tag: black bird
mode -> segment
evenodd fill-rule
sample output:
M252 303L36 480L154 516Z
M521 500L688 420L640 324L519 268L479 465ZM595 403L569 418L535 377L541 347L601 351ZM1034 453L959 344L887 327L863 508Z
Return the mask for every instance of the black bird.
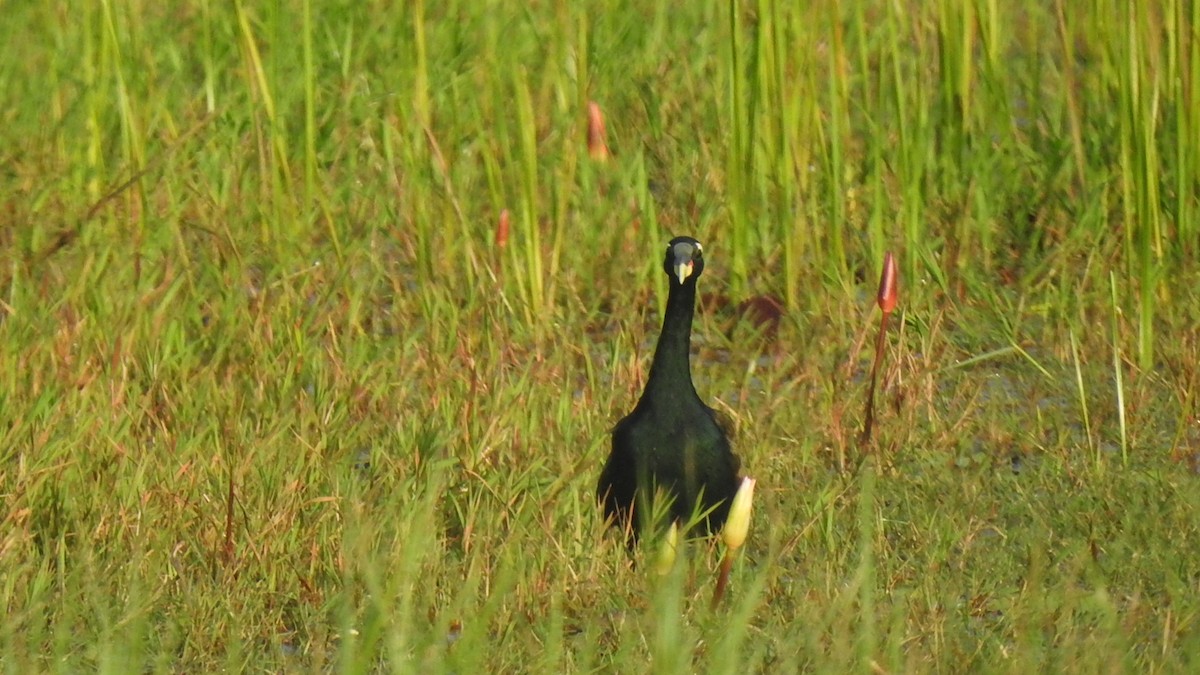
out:
M649 505L649 499L658 490L671 500L670 518L685 526L696 515L708 514L697 525L706 534L717 532L723 524L738 486L739 462L714 412L699 397L691 380L689 347L696 295L696 283L704 268L701 243L691 237L676 237L669 242L664 262L670 288L663 323L645 390L633 411L614 426L611 453L598 481L597 494L607 516L616 526L626 529L634 543L649 516L642 513Z

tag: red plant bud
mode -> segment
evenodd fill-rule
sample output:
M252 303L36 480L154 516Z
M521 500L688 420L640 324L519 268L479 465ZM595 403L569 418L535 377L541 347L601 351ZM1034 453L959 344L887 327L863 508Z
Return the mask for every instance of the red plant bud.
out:
M501 211L495 231L495 243L497 247L502 248L506 246L508 239L510 227L510 216L508 208Z
M894 309L898 300L897 271L894 257L891 252L887 252L885 256L882 273L879 285L877 299L878 305L884 313L891 313Z
M594 102L588 102L588 134L587 138L589 155L594 161L604 161L609 157L609 151L606 142L606 134L603 114L598 104Z

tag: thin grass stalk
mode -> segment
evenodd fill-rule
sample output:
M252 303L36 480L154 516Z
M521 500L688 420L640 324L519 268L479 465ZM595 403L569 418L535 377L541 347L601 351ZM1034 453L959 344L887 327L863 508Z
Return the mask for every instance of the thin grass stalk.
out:
M888 170L884 155L889 151L885 146L886 138L877 131L879 127L879 115L868 116L867 122L875 133L866 134L866 154L868 189L869 198L865 200L868 208L866 245L870 264L873 268L882 266L887 240L884 225L886 217L885 208L889 201L886 195L885 177ZM866 47L868 29L864 15L865 7L860 3L855 5L852 17L855 41L858 45L856 67L859 72L870 73L870 90L868 94L872 99L870 109L876 111L885 111L886 102L884 93L886 77L883 73L873 71L869 64L871 56Z
M729 144L727 152L726 166L730 228L729 263L735 284L744 287L747 276L747 238L750 225L746 208L748 193L747 181L750 168L747 163L749 158L748 138L752 132L746 110L746 79L745 68L742 62L742 30L740 17L741 9L739 0L730 0L728 4L729 39L728 44L729 98L728 106Z
M1132 262L1138 287L1138 361L1141 368L1148 369L1153 365L1154 322L1161 244L1158 179L1161 169L1157 151L1157 122L1160 93L1159 82L1153 70L1150 48L1145 39L1148 18L1144 4L1133 0L1128 0L1126 5L1125 50L1120 67L1123 117L1122 164L1126 222L1126 229L1132 232L1127 240L1131 245L1127 259Z
M684 672L692 654L683 619L685 615L685 569L688 565L677 563L669 574L657 578L658 582L654 585L652 603L653 633L651 647L651 672L656 673Z
M306 209L311 209L315 198L316 190L316 134L316 76L313 51L313 31L312 0L301 0L301 38L303 73L304 113L304 193Z
M121 35L135 31L135 27L122 27L117 24L119 20L114 11L111 3L102 3L106 36L112 58L112 74L115 81L116 102L123 142L124 162L135 172L145 165L145 150L134 102L125 71ZM139 186L138 193L142 192Z
M753 170L754 186L752 203L759 205L753 217L756 221L770 223L765 227L752 228L746 239L748 254L760 258L777 250L775 245L781 233L778 226L788 214L792 199L794 176L788 154L783 73L785 54L782 48L782 18L778 0L758 0L759 21L755 31L755 102L752 129L751 148L755 153Z
M847 172L845 138L848 133L848 88L843 30L838 12L832 11L829 18L831 43L828 58L826 88L828 108L828 159L827 168L830 185L828 192L830 218L822 253L828 255L821 261L827 266L831 266L838 280L847 283L847 260L843 234L847 229Z
M908 251L904 273L910 279L918 278L918 264L922 256L915 254L928 248L923 217L925 198L924 191L929 153L929 97L927 84L923 78L909 70L909 43L917 40L912 16L896 3L888 3L888 23L887 61L890 66L892 101L896 118L900 121L896 130L896 172L901 191L899 213L903 238L903 250ZM918 42L918 49L923 48L923 43Z
M1200 251L1200 227L1197 194L1200 190L1200 3L1174 0L1171 5L1169 33L1173 47L1170 51L1172 67L1168 75L1168 82L1174 84L1175 120L1175 227L1178 233L1177 242L1178 253L1193 260Z
M425 4L424 0L414 0L412 7L413 53L414 63L412 101L412 110L415 117L417 131L423 131L431 127L431 111L429 66L428 53L426 41L426 31Z
M81 7L83 23L90 28L84 31L83 47L81 53L80 72L86 98L86 118L87 139L85 157L86 172L83 187L90 203L99 200L102 194L106 172L104 153L107 106L106 88L102 84L104 77L104 69L110 60L107 48L110 37L109 31L92 28L102 21L93 14L97 11L96 3L86 3Z
M260 171L267 181L269 192L270 218L262 218L260 226L260 243L273 244L278 252L283 243L282 227L292 221L285 218L284 199L284 185L291 185L290 174L287 163L288 152L282 124L278 117L267 71L261 56L251 19L241 0L235 0L235 8L248 83L257 93L257 100L261 105L262 118L255 118L258 137ZM261 126L264 121L266 126L265 132Z
M540 216L538 193L539 170L537 151L537 132L532 100L528 85L528 79L524 69L518 69L514 74L513 84L516 94L520 175L520 191L521 207L519 221L522 236L518 246L513 247L514 253L519 249L522 258L521 275L515 275L523 292L526 322L531 326L539 326L538 319L545 309L542 250L539 222Z
M859 441L865 445L871 442L873 432L873 426L875 415L875 397L878 378L879 366L883 358L884 352L885 339L890 313L884 312L881 316L875 343L874 357L871 370L869 387L864 415L864 426Z
M1083 376L1078 343L1074 329L1070 329L1069 334L1070 344L1075 377L1076 391L1078 398L1087 446L1097 468L1101 468L1097 446L1093 438L1086 392L1086 388Z
M782 240L785 302L790 310L800 309L802 282L810 273L813 264L821 265L814 242L821 234L813 225L824 206L814 193L814 185L819 184L814 167L816 159L814 149L819 143L822 112L817 82L819 77L812 55L790 62L780 57L779 85L784 102L783 119L782 167L784 192L779 219ZM786 46L807 36L806 28L815 11L801 12L793 5L787 5L781 22L778 48L786 50Z
M874 462L868 461L862 465L859 475L860 485L856 518L858 561L853 580L857 586L858 606L858 627L855 643L857 660L864 668L874 660L878 645L878 636L876 622L876 520L877 516L876 495L876 479L878 470Z
M1076 36L1072 26L1068 24L1067 13L1064 7L1065 0L1055 0L1055 11L1060 45L1063 55L1062 75L1064 82L1063 91L1065 98L1065 107L1072 148L1072 154L1077 183L1082 185L1088 174L1087 167L1086 150L1083 138L1083 115L1077 92L1078 85L1077 75Z
M317 121L317 74L315 62L314 32L312 0L303 0L302 15L302 54L304 109L304 156L303 160L304 182L303 205L300 221L307 224L314 217L324 221L326 233L339 263L344 261L345 249L341 232L337 225L337 219L329 210L325 196L317 183L317 163L318 159L317 140L318 134Z
M1125 395L1123 379L1123 369L1120 346L1119 318L1120 308L1117 299L1116 279L1115 273L1110 271L1109 278L1110 284L1112 345L1113 353L1113 367L1121 454L1123 466L1128 467L1128 445Z

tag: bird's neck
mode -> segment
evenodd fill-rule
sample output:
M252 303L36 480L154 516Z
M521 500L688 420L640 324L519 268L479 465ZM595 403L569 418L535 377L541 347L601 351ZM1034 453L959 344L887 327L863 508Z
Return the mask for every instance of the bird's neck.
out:
M661 330L645 391L646 396L653 390L664 390L669 392L694 391L690 373L690 336L693 318L696 293L696 281L692 279L681 285L671 285Z

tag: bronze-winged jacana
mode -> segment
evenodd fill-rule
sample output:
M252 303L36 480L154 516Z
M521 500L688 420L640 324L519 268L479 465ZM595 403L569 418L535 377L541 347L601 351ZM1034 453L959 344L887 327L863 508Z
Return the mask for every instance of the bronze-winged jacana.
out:
M701 242L689 237L676 237L668 243L663 268L669 278L669 293L661 331L644 391L634 410L620 421L613 430L611 452L598 481L597 494L607 517L636 541L649 516L645 513L656 490L670 499L669 517L684 526L699 514L698 529L707 535L718 531L727 517L729 505L738 487L738 460L732 451L726 434L712 410L698 397L690 373L690 337L696 299L696 283L704 268Z

